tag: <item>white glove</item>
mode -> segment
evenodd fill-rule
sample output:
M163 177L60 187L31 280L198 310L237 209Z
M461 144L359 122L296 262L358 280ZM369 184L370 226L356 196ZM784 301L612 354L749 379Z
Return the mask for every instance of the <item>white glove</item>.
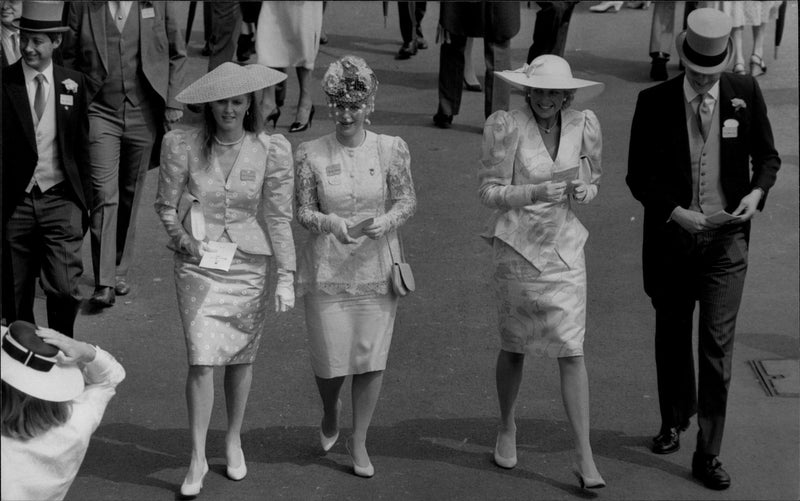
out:
M574 188L573 197L579 204L588 204L596 195L598 191L598 186L595 184L589 184L579 180L573 180L571 182Z
M325 220L323 224L323 229L328 232L333 234L340 242L346 244L354 243L357 241L348 235L348 229L352 224L349 220L340 217L335 214L329 214L325 216Z
M279 313L285 312L293 308L295 303L294 284L294 273L288 270L278 269L277 272L278 279L274 296L275 307L275 311Z

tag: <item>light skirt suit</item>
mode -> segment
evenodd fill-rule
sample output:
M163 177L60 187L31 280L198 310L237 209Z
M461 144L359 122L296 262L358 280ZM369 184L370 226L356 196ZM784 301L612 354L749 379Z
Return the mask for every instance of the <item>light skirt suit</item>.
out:
M213 145L208 162L202 155L202 133L198 130L168 132L164 139L156 208L172 240L172 247L180 249L182 239L190 238L177 216L177 208L184 189L198 199L203 210L208 241L235 242L238 246L229 271L200 267L197 259L184 252L176 251L174 273L177 295L190 365L223 365L253 363L266 326L267 295L266 286L269 262L274 262L278 274L295 271L295 258L291 227L293 182L291 146L283 136L247 133L240 145L230 148ZM227 162L233 164L226 180L222 164Z
M312 367L317 377L328 378L371 372L385 369L392 336L398 298L392 293L390 281L392 259L389 250L398 259L400 254L396 231L415 211L416 201L410 168L410 157L407 145L402 139L367 132L364 142L356 148L343 147L333 134L300 145L295 155L297 219L311 233L299 256L296 294L305 298L306 319ZM370 217L381 218L388 221L390 229L383 238L374 240L362 235L355 244L343 244L330 232L326 223L331 214L357 222Z
M552 180L553 173L579 166L579 177L589 184L585 204L595 197L601 173L601 133L598 120L592 111L562 110L559 148L555 159L550 157L532 113L528 107L518 110L496 112L487 119L484 131L482 160L480 170L480 197L483 204L495 209L482 236L493 246L493 283L497 300L498 322L502 350L556 358L582 355L586 312L586 273L583 246L589 234L571 209L572 196L559 203L532 201L533 185Z

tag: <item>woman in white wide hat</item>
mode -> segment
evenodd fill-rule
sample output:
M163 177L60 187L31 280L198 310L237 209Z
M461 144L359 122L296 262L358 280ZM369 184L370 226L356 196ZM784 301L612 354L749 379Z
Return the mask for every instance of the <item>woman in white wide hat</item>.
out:
M494 454L496 465L511 469L517 464L515 406L522 375L525 354L557 358L561 376L562 397L575 440L574 472L583 488L597 488L606 485L594 463L589 438L589 406L588 381L583 355L586 303L586 274L583 247L589 233L572 211L572 203L587 204L596 196L601 172L601 133L598 119L592 111L577 111L569 108L576 92L599 83L573 77L568 62L556 55L542 55L518 70L497 72L498 77L525 91L526 107L508 112L499 110L488 118L484 127L481 166L479 171L481 203L495 210L483 235L493 247L494 276L501 346L497 362L496 379L501 418Z
M255 92L285 80L284 74L260 65L239 66L233 63L223 63L178 94L177 101L203 105L204 124L200 129L174 130L165 135L162 147L156 209L171 239L170 245L175 251L175 282L188 353L189 368L186 390L192 441L192 454L189 470L181 487L181 495L190 496L199 494L208 466L205 454L206 437L214 401L213 368L225 365L225 392L228 415L228 426L225 440L228 478L240 481L247 473L240 435L252 377L252 367L266 323L268 267L276 266L277 283L274 294L275 311L284 312L293 307L295 256L291 225L294 187L291 146L283 136L264 134ZM231 261L222 260L225 250L235 252Z
M97 347L68 337L51 329L39 328L29 322L15 321L8 328L1 326L2 350L0 354L2 434L0 441L0 500L60 499L65 497L81 466L92 435L99 425L109 401L115 394L115 388L125 377L125 370L110 354Z

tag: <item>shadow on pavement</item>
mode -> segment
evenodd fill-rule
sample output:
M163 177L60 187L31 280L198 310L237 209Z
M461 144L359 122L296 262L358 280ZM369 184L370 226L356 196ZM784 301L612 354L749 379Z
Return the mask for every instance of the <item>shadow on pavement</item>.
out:
M532 419L518 419L518 466L510 471L497 468L492 461L496 424L494 418L466 418L462 419L421 419L404 421L392 426L375 426L370 429L369 449L374 461L379 464L381 457L449 464L463 469L490 470L496 473L543 483L572 495L593 499L596 494L580 489L576 483L566 483L535 472L530 460L530 454L569 453L572 441L567 423ZM188 465L190 437L188 429L154 429L128 424L108 424L100 427L93 436L90 448L81 469L81 476L96 477L118 483L136 484L177 491L178 485L156 478L158 471L184 468ZM301 426L295 427L274 426L251 429L242 436L243 447L248 463L315 465L350 475L351 463L335 460L347 454L344 444L348 431L343 429L340 439L328 455L322 453L316 440L318 431L316 427ZM647 447L650 437L628 436L612 430L592 430L594 455L660 470L683 479L690 478L688 466L684 468L652 454ZM209 430L207 448L211 470L224 476L225 468L218 458L224 458L224 430Z

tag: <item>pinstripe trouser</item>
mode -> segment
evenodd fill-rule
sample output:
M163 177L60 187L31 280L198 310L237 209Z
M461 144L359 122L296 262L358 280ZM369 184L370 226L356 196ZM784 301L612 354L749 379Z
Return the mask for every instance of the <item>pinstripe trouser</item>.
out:
M749 224L745 223L685 236L672 250L669 266L669 282L653 300L656 313L655 349L660 409L663 429L683 425L696 412L698 416L697 452L710 455L718 455L723 435L730 378L735 326L746 274L749 236ZM696 386L692 348L692 322L695 302L699 303L698 342L698 372Z

